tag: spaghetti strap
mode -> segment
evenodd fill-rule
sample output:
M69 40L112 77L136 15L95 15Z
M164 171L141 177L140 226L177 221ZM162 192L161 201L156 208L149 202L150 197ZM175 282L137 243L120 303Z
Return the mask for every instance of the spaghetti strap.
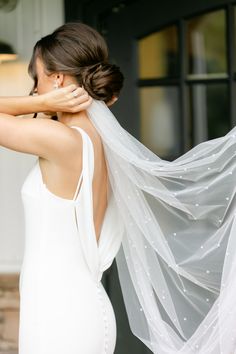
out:
M79 191L82 184L82 178L83 174L81 170L81 173L77 186L73 199L74 202L78 197Z
M74 128L80 131L82 138L82 169L80 177L77 186L73 199L75 202L78 198L80 190L82 185L82 181L84 174L84 170L88 164L85 162L89 160L89 164L88 168L92 171L92 175L93 175L94 165L94 151L93 144L91 139L85 130L80 127L76 126L71 126L71 128Z

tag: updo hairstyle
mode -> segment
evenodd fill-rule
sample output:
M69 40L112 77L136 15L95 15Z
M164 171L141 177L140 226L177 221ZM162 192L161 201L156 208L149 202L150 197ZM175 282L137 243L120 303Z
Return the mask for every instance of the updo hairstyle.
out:
M107 45L104 39L96 30L85 24L79 23L67 23L59 27L52 33L40 39L34 46L32 57L29 64L28 71L34 81L34 87L32 91L37 87L37 78L35 66L37 56L42 60L48 75L56 72L60 72L75 77L79 85L84 87L90 96L98 100L102 100L106 103L110 101L114 95L118 97L123 84L124 78L119 67L108 62L108 50Z

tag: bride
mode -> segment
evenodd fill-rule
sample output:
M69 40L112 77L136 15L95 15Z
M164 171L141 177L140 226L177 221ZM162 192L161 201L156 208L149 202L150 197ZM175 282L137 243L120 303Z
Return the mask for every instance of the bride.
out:
M193 353L226 354L236 353L236 309L234 305L236 290L235 185L236 127L220 138L203 142L172 162L162 160L124 129L107 107L117 99L123 83L123 76L118 67L109 63L106 43L97 31L81 23L67 23L36 43L29 67L38 96L27 98L1 98L0 145L21 152L25 152L38 156L38 161L28 175L22 188L26 228L26 244L20 282L21 307L20 314L19 353L24 354L79 354L114 354L116 338L116 321L112 306L101 282L102 275L115 258L130 326L133 333L155 354ZM57 120L13 117L17 115L36 111L57 111ZM74 89L79 84L88 92L93 101L80 88Z

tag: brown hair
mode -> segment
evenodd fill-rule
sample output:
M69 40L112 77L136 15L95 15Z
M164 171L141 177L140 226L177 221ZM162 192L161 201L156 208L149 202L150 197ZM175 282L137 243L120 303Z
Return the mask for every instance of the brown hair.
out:
M75 77L79 85L83 86L85 89L93 98L107 102L114 96L118 96L123 85L124 78L119 67L108 62L108 50L107 45L103 37L93 28L83 23L67 23L58 28L52 33L42 38L35 44L31 60L29 64L28 71L34 80L34 90L37 85L37 78L35 66L37 56L43 61L47 74L58 72L70 75Z

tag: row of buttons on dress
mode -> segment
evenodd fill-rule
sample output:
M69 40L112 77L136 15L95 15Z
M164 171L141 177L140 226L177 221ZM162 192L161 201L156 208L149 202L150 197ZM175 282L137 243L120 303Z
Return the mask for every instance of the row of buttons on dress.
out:
M101 283L98 283L97 286L99 297L100 301L101 301L103 316L105 331L105 340L104 349L105 347L104 353L106 354L108 351L108 321L105 308L104 297L102 295L102 291L100 287L101 285Z

